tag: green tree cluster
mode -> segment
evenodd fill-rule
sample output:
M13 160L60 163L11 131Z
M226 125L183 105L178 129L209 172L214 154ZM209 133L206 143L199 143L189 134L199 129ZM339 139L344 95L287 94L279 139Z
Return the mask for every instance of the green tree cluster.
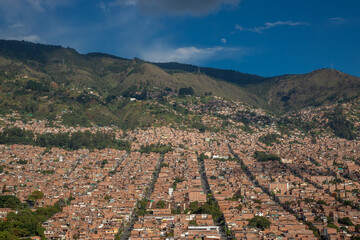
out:
M193 202L190 203L190 211L195 214L210 214L212 215L215 222L220 222L224 220L223 214L222 213L218 205L213 201L209 199L208 200L206 204L200 205L197 201Z
M333 228L337 230L337 232L340 232L340 228L333 223L329 223L327 226L327 227Z
M0 219L0 239L12 239L27 238L33 236L39 236L44 238L44 228L42 227L42 223L55 214L62 211L62 207L67 203L61 199L53 206L38 208L34 211L30 210L28 206L21 203L19 199L13 196L6 196L0 195L0 207L9 207L13 209L19 210L17 213L13 212L8 213L5 219ZM10 205L9 202L13 202Z
M277 143L281 142L277 139L281 136L280 135L273 133L269 134L268 134L260 137L259 140L261 142L267 145L267 146L271 146L273 143Z
M243 206L244 205L240 204L236 207L234 208L240 211L242 211L243 207Z
M34 139L34 135L32 131L23 130L23 129L16 127L12 128L4 128L2 132L0 132L0 144L16 144L33 145L35 140Z
M127 141L117 140L114 133L102 132L91 133L90 131L70 133L60 133L54 134L50 133L40 134L34 135L33 132L14 127L15 128L5 128L0 134L0 144L17 144L32 145L49 148L54 147L62 148L72 150L76 150L81 148L96 149L112 148L117 149L131 151L131 144Z
M21 203L19 199L15 196L7 195L0 195L0 208L10 208L14 210L24 209L25 205Z
M334 113L329 116L328 126L333 130L336 136L342 138L350 140L356 139L356 135L354 131L355 129L353 123L347 120L341 108L339 107L335 109Z
M36 191L32 192L30 196L27 198L30 200L36 201L43 198L44 197L44 193L40 191Z
M32 80L28 80L26 84L25 89L27 89L39 92L49 92L50 90L50 84L47 82L39 82Z
M233 196L230 198L229 198L225 200L233 201L237 201L244 198L241 194L240 191L236 191L238 192L235 192Z
M193 128L197 129L201 132L205 132L207 129L207 127L202 123L198 122L194 122L193 124L192 122L191 128Z
M189 222L189 226L198 226L197 222L194 220L190 220Z
M338 221L340 224L343 224L347 226L354 226L354 225L350 218L349 217L345 217L343 218L339 218Z
M140 152L143 153L148 153L152 152L157 153L164 154L172 151L172 147L170 145L160 144L154 145L156 144L150 144L152 145L141 146Z
M142 200L138 200L138 207L137 212L139 216L145 216L147 214L146 207L149 201L150 200L144 199Z
M203 160L208 159L209 159L209 157L203 153L202 153L199 155L199 159L203 161Z
M355 226L355 230L358 232L360 232L360 224L358 224Z
M255 151L254 155L253 156L256 160L260 162L275 161L280 161L281 159L280 157L274 154L267 154L266 152L262 151Z
M194 91L192 87L187 87L189 88L180 88L179 91L179 96L194 95Z
M272 222L265 217L259 216L255 216L255 217L249 220L249 226L252 227L258 228L262 230L263 230L270 227L271 223Z
M156 208L161 209L163 209L164 208L166 204L163 200L159 200L156 205Z
M180 183L184 181L184 180L178 177L177 176L174 180L174 181L172 186L174 190L176 190L177 184L178 183Z

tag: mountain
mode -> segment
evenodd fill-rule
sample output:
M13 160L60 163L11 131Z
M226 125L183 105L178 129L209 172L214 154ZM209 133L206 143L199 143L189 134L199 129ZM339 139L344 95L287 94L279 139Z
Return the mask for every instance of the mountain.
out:
M357 96L360 92L360 78L352 76L336 70L328 69L320 69L307 74L295 75L287 75L270 78L258 84L251 84L245 87L246 89L258 96L262 96L266 101L270 109L277 109L281 112L294 111L310 106L318 106L333 103L342 99Z
M112 95L122 95L129 89L136 89L141 92L145 87L147 91L158 89L172 88L175 92L182 88L192 87L197 95L202 95L210 92L214 95L242 101L250 103L254 105L260 105L264 104L262 99L243 89L234 83L221 79L216 79L208 75L200 73L181 72L169 73L153 64L137 59L132 60L121 58L106 54L96 53L92 53L84 55L78 53L73 49L26 42L0 40L0 46L5 46L5 52L1 50L0 57L0 70L14 76L27 76L39 79L45 79L53 81L59 84L63 84L79 88L87 87L97 91L103 96Z
M323 69L306 74L277 76L268 78L250 74L242 73L236 71L202 67L185 64L173 63L152 63L137 59L126 59L107 54L99 53L80 54L73 49L21 41L0 40L0 77L8 79L16 79L27 77L37 81L54 82L69 89L80 91L85 89L95 91L102 98L150 93L171 90L175 95L182 88L192 88L197 96L210 94L232 100L236 100L279 113L298 110L305 107L333 103L341 99L354 96L360 92L360 79L335 70Z
M263 105L256 105L278 113L290 111L295 111L310 106L319 106L325 104L333 103L342 99L357 96L360 92L360 78L346 74L337 70L329 69L320 69L307 74L287 75L266 78L255 75L246 74L230 70L223 70L219 69L198 67L190 65L175 63L154 63L158 66L170 72L194 72L199 71L208 75L216 79L221 79L235 84L247 91L252 93L264 101L257 101Z
M245 85L250 84L259 83L267 79L257 75L242 73L237 71L212 68L204 67L200 67L192 65L186 64L182 64L174 62L168 63L152 63L169 72L180 72L199 73L203 73L207 75L216 79L221 79L239 85Z

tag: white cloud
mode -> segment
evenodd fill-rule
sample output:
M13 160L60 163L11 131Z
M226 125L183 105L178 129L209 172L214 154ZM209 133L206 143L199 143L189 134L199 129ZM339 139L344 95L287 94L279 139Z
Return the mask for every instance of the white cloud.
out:
M41 40L41 39L38 35L34 34L36 35L30 35L22 37L22 40L33 42L40 42Z
M263 25L265 26L261 26L250 28L246 28L237 24L235 25L236 30L241 31L246 31L258 33L262 33L266 30L279 26L296 26L305 25L309 25L309 23L302 22L286 21L278 21L274 22L267 22Z
M12 25L8 28L19 28L24 27L24 24L18 23L16 23Z
M102 9L104 11L108 11L107 6L104 2L100 2L99 6L101 10Z
M42 5L42 1L40 0L27 0L32 6L33 7L39 11L44 11L44 9Z
M248 52L248 50L244 48L226 48L217 46L209 48L199 48L192 46L188 47L183 47L171 49L161 48L162 47L153 48L149 50L145 50L141 56L143 59L154 62L176 62L196 64L200 63L207 60L216 59L223 59L230 58L235 55L238 57L242 55L246 55Z
M329 18L329 21L333 24L338 25L342 24L346 22L346 19L345 19L341 17L336 17L332 18Z
M40 37L38 35L34 34L32 35L25 35L23 36L19 35L11 36L13 35L5 36L1 36L1 38L8 40L20 40L18 41L22 40L32 42L40 42L42 41Z
M151 15L190 15L199 16L206 15L221 8L225 6L236 7L238 6L241 0L117 0L109 5L111 6L125 6L127 7L132 6L136 6L144 13Z
M138 0L119 0L117 1L110 4L111 5L115 6L114 5L130 6L135 6L138 2Z
M65 25L64 21L59 21L54 13L55 8L64 5L72 5L76 1L64 0L0 0L0 38L7 39L31 41L32 42L55 43L59 43L60 36L53 37L51 42L49 36L55 32L57 32ZM73 34L72 37L76 35L77 34Z
M70 0L0 0L0 12L6 13L6 15L9 15L8 11L14 15L19 15L28 14L32 12L42 12L49 9L52 9L58 6L65 5L72 3Z
M44 15L47 10L51 10L61 5L74 4L68 0L0 0L0 25L3 29L2 23L6 23L8 27L9 26L13 25L19 22L26 24L33 23L40 15ZM40 11L43 14L39 14Z
M224 45L225 44L227 43L227 40L224 38L222 38L221 41Z

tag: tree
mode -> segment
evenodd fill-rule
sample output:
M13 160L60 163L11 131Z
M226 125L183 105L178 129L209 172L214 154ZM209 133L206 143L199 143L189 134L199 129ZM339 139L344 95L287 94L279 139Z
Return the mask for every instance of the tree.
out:
M261 204L262 203L261 200L257 199L252 200L255 202L253 203Z
M190 226L198 226L197 222L195 220L191 220L189 223Z
M360 232L360 224L357 224L355 227L356 231L359 232Z
M255 217L249 220L249 226L252 227L258 228L262 230L263 230L270 227L271 223L272 222L265 217L259 216L255 216Z
M166 203L162 200L158 201L158 202L156 206L157 208L162 209L165 207Z
M280 157L274 154L267 154L266 152L262 151L255 151L254 155L253 156L256 160L260 162L275 161L279 161L281 160Z
M143 216L147 213L146 211L146 207L148 203L149 200L144 199L142 200L138 200L138 215Z
M14 235L12 234L8 231L0 231L0 240L17 240L18 238Z
M278 137L279 139L280 135L272 133L271 134L265 135L260 137L259 140L259 141L265 143L267 146L271 146L273 142L274 143L279 143Z
M190 209L193 214L195 212L198 211L199 207L199 205L198 201L194 201L196 202L190 202Z
M242 211L243 206L240 204L236 207L237 210Z
M189 88L180 88L179 91L179 96L192 95L194 95L194 91L192 87L187 87Z
M327 226L327 227L333 228L337 230L337 232L340 232L340 228L333 223L329 223Z
M318 199L317 204L322 205L327 205L327 203L323 200L319 200Z
M202 152L199 156L200 160L210 159L209 158L209 157L203 153Z
M176 206L176 208L171 210L171 213L174 214L181 214L181 207L180 206Z
M14 210L19 209L23 206L22 205L19 199L15 196L4 195L0 195L0 208L10 208Z
M48 83L42 83L31 80L29 80L26 84L25 88L31 90L41 92L49 92L50 88L50 84Z
M0 134L0 144L17 144L32 145L34 142L34 135L31 131L27 131L17 127L12 127L14 128L4 128L2 132Z
M197 122L195 122L192 124L192 128L198 129L200 132L204 132L206 131L206 127L203 123Z
M6 184L5 182L2 189L2 193L8 192L7 191L7 189Z
M245 197L242 196L240 191L236 191L232 197L225 200L234 201L239 201L237 200L242 199Z
M36 201L43 198L44 197L44 193L40 191L35 191L33 192L32 192L30 196L28 198L29 200L33 200Z
M154 145L156 144L153 144L149 145L142 145L140 151L142 153L148 153L153 152L163 154L167 153L172 151L172 147L170 145L160 144Z
M349 217L345 217L343 218L339 218L338 221L340 224L343 224L347 226L354 226L354 225Z
M356 138L356 134L354 132L355 128L352 122L348 121L341 108L337 107L334 111L334 113L329 116L329 119L328 124L331 129L334 130L335 135L338 137L350 140L352 140Z

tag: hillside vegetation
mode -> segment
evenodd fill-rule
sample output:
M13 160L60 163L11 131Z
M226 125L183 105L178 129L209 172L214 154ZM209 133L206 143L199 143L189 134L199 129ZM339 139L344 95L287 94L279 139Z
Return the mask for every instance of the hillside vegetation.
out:
M246 87L248 90L259 96L262 96L267 103L269 108L274 110L278 109L280 112L284 112L298 110L305 107L312 106L320 106L326 104L333 103L343 99L350 98L356 96L360 93L360 78L355 77L336 70L328 69L320 69L307 74L299 75L288 75L271 78L258 84L251 84Z
M114 106L110 106L116 98L123 97L127 98L132 97L144 99L155 99L164 95L177 96L181 88L192 88L196 96L206 96L210 95L222 97L229 100L236 100L277 113L299 110L309 106L319 106L355 96L360 92L360 79L335 70L323 69L306 74L298 75L288 75L269 78L227 70L200 67L176 63L151 63L136 59L130 60L106 54L98 53L80 54L73 49L19 41L0 40L1 47L0 54L0 76L2 88L2 100L0 106L4 109L26 104L27 111L35 108L31 105L36 102L36 108L43 110L49 108L51 104L68 106L69 110L77 113L85 112L87 118L94 119L104 118L97 115L106 116L105 124L123 124L127 125L136 121L152 121L152 117L143 112L147 108L146 103L130 103L125 101L117 102ZM27 86L29 79L49 89L34 89L30 86ZM87 120L68 114L68 122L75 118L85 121Z
M130 89L135 89L139 91L145 89L149 91L159 90L170 88L175 92L184 87L192 87L197 95L202 95L206 93L226 98L239 100L257 105L261 104L262 100L249 92L245 91L233 83L227 82L224 80L217 79L205 74L195 74L186 72L180 73L169 73L154 65L138 59L129 60L105 54L95 53L84 55L77 53L74 49L24 42L0 40L1 46L6 46L6 50L0 51L0 67L1 75L8 78L28 76L40 80L52 81L69 87L75 89L89 88L96 91L102 96L106 97L110 95L120 96Z

